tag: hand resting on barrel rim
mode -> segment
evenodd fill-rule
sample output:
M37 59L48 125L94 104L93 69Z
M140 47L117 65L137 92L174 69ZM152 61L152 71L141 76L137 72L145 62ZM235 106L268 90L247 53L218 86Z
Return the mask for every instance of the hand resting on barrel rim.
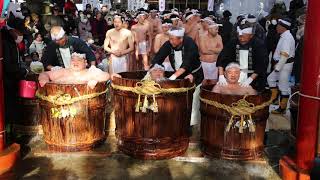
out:
M93 89L96 85L98 82L102 82L106 81L110 79L110 74L99 69L94 66L92 66L88 69L86 69L86 62L85 55L83 54L73 53L71 59L71 63L70 68L64 68L53 71L50 71L44 72L39 75L39 83L42 88L46 83L51 82L57 83L60 84L82 84L86 83L89 87ZM111 77L118 76L120 75L113 74Z
M235 95L256 95L257 93L250 85L246 87L240 86L242 85L238 82L240 77L240 65L236 63L230 63L226 68L225 75L224 75L227 82L227 85L223 85L217 84L213 87L212 91L216 93L226 94Z

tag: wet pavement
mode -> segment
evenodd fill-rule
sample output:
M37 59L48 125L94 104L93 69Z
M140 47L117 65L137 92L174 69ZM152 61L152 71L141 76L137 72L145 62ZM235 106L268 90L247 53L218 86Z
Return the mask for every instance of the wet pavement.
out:
M288 129L274 129L272 126L267 134L267 138L264 157L254 161L246 161L240 162L215 159L210 159L202 154L199 147L198 136L199 132L195 131L186 154L182 156L168 160L138 160L123 154L117 150L116 143L116 136L110 135L104 144L91 151L84 152L64 153L56 153L48 150L40 135L28 140L24 138L18 138L18 142L22 143L22 159L13 171L0 176L0 179L27 179L60 180L65 179L69 180L78 179L125 179L141 179L146 180L150 179L155 180L159 179L164 180L177 179L181 180L192 179L192 180L223 179L231 180L270 179L274 180L280 179L278 170L280 165L278 163L281 156L292 153L294 143L294 139L289 133ZM282 119L284 124L289 123L289 120L285 116L286 121ZM279 116L274 116L273 121L277 118L284 118ZM290 127L287 125L280 127Z

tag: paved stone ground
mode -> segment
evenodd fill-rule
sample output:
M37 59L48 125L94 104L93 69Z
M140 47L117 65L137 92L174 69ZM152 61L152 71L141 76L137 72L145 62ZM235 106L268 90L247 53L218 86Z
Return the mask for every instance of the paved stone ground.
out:
M28 141L24 138L18 139L22 146L22 159L14 170L1 176L0 179L27 179L60 180L65 179L69 180L78 179L121 179L166 180L177 179L185 180L189 179L196 180L218 179L235 180L267 179L274 180L280 179L278 173L279 166L278 163L281 156L292 152L294 142L288 131L289 121L286 116L270 116L268 136L265 149L265 157L256 161L239 162L215 159L210 159L202 155L198 143L198 137L199 132L195 132L193 136L187 152L183 157L179 157L169 160L149 161L138 160L125 155L117 150L115 136L109 136L105 144L89 152L65 153L55 153L48 151L40 135Z

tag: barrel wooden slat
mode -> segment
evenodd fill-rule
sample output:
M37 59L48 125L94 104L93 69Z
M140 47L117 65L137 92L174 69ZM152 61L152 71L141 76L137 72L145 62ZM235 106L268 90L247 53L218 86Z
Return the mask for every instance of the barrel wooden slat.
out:
M47 143L50 149L58 151L73 151L88 150L106 139L107 135L105 131L106 123L109 123L110 113L106 107L109 105L107 101L106 94L104 94L97 97L74 103L68 106L77 108L77 113L74 118L70 117L64 118L55 118L51 116L51 108L57 108L61 107L40 99L41 115L41 122L43 129L45 142ZM98 83L96 87L93 89L88 88L86 84L59 84L47 83L44 87L39 89L39 92L44 95L55 95L63 93L69 94L73 97L76 97L88 94L103 92L106 88L105 83Z
M138 95L131 92L117 90L113 90L114 94L115 110L116 124L117 128L116 132L118 139L118 146L121 151L133 157L144 159L162 159L174 157L183 154L187 149L189 141L187 131L190 122L192 98L192 93L166 94L161 94L156 96L156 100L158 104L159 112L155 113L149 110L145 113L139 112L135 112L135 106L137 102ZM132 87L144 77L145 72L137 71L139 72L133 72L121 73L122 78L115 78L113 84ZM171 88L190 87L193 85L186 80L181 80L174 82L160 82L161 88ZM152 96L148 99L149 103L153 102ZM141 95L141 102L143 103L145 97Z
M233 125L229 132L224 132L230 118L230 114L224 110L215 107L201 102L201 140L204 153L210 156L226 159L241 160L249 160L259 158L263 153L263 142L265 127L269 114L268 107L265 108L256 112L252 116L253 120L256 126L256 131L252 133L246 128L243 133L239 133L239 129ZM229 105L243 98L243 96L236 96L219 94L211 92L213 85L207 85L202 87L200 95L203 98L216 101L223 104ZM251 103L258 105L262 104L270 99L270 92L265 92L260 95L254 96L247 96L246 100Z
M32 135L30 136L36 135L41 132L40 117L40 113L39 102L37 98L24 98L20 97L18 100L17 115L19 117L15 123L11 126L13 126L13 130L15 134L24 135ZM38 74L31 73L26 76L25 80L30 81L38 82Z

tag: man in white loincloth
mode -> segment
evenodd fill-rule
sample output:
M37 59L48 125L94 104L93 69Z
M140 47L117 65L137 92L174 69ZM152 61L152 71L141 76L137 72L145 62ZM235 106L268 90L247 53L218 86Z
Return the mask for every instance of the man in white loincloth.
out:
M128 71L128 62L127 55L134 50L134 42L132 33L130 30L123 28L123 23L125 20L124 18L118 15L114 15L114 27L116 27L112 29L107 31L105 40L104 44L104 48L107 52L111 54L110 57L110 61L109 72L112 73L117 73L124 72Z
M218 69L216 66L216 62L219 55L223 48L222 38L221 37L218 33L219 28L219 24L217 24L208 17L203 19L202 20L203 31L200 32L198 37L196 40L196 42L199 48L200 59L201 61L204 74L204 79L213 79L213 80L217 79L218 75Z
M133 25L131 29L134 35L134 39L136 44L136 58L139 59L139 55L143 56L142 57L143 64L144 68L144 70L148 70L150 67L148 60L148 57L150 53L152 41L152 33L149 26L150 26L149 23L146 23L146 12L139 12L138 16L137 14L138 23L134 25Z

